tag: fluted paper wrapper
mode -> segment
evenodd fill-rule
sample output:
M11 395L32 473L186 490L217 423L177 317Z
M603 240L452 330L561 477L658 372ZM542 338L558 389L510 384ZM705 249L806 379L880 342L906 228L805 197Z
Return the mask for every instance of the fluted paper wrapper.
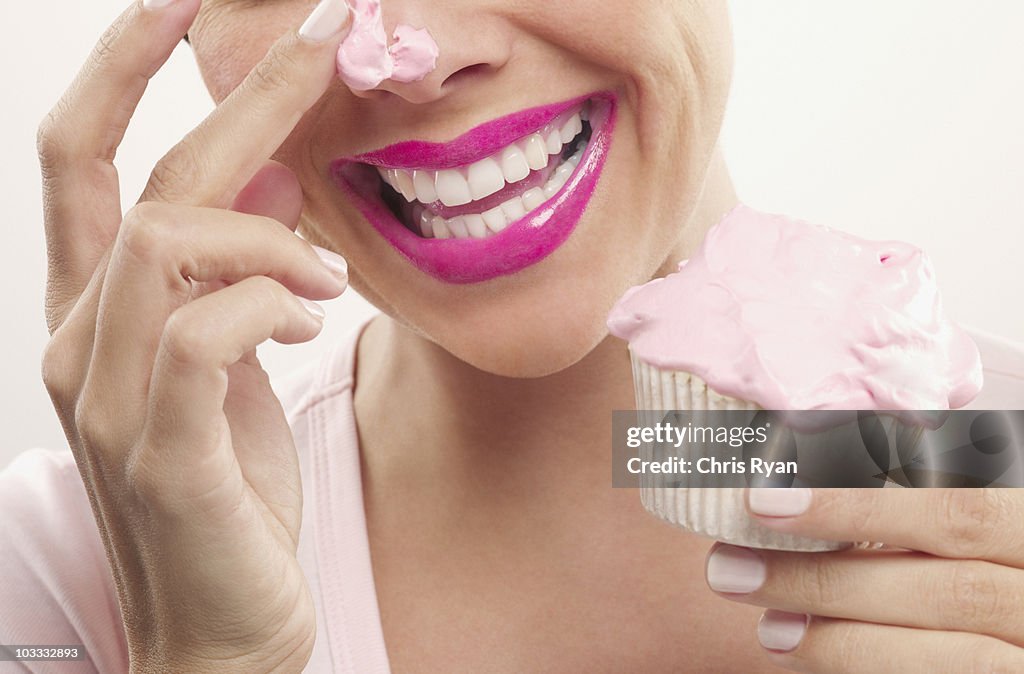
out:
M697 488L669 488L651 486L652 478L645 474L640 477L641 500L644 508L664 521L703 536L733 544L758 548L794 551L829 551L850 547L849 543L832 542L775 532L759 525L746 511L744 489L719 487ZM758 410L758 406L753 403L717 394L700 378L684 372L660 370L632 356L633 373L637 407L643 423L654 424L662 419L645 418L644 412L650 410ZM713 485L714 476L690 475L687 483L699 482L702 478ZM651 453L649 445L644 451Z

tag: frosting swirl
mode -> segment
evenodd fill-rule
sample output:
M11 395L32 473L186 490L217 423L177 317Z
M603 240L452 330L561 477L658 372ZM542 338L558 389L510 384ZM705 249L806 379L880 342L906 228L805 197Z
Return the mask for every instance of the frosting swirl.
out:
M945 316L929 258L920 250L906 243L869 241L835 230L778 215L762 214L740 204L710 231L692 258L680 264L677 272L630 289L613 308L607 323L612 334L628 341L633 355L656 367L694 373L720 394L752 401L768 410L816 409L939 410L964 406L980 392L982 375L979 351L971 338Z

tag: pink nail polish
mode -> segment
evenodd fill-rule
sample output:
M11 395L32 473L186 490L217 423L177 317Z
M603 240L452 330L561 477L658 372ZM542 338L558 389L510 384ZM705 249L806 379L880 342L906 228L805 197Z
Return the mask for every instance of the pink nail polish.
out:
M789 517L803 514L810 506L812 494L809 488L751 488L748 492L748 504L751 512L758 515L774 517Z
M759 589L764 583L766 576L766 565L760 554L747 548L728 545L723 545L716 548L708 559L706 570L707 582L713 590L726 593L748 593Z
M792 613L770 609L764 612L758 624L758 635L759 641L764 648L775 651L784 652L792 651L799 645L806 632L810 616L804 614Z
M311 42L323 42L341 31L349 20L350 11L347 3L343 0L321 0L302 25L299 30L300 37Z

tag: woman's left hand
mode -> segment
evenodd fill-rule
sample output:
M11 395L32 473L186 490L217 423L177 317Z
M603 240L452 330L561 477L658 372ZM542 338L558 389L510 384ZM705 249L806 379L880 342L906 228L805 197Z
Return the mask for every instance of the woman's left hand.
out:
M709 553L706 576L711 588L728 600L768 607L758 627L758 637L775 664L793 671L838 674L920 673L937 674L1024 673L1024 491L1000 489L750 489L747 508L764 525L776 531L824 539L883 542L889 549L809 553L756 550L717 543Z

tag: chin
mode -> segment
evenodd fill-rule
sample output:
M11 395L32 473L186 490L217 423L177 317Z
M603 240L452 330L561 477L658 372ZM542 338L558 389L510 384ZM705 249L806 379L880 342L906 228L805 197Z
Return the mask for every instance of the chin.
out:
M593 350L607 335L604 308L599 311L590 311L588 316L563 315L556 319L544 312L536 312L531 316L510 316L505 320L497 322L484 319L441 332L435 339L439 346L456 358L479 370L495 375L512 378L527 379L544 377L572 367Z

